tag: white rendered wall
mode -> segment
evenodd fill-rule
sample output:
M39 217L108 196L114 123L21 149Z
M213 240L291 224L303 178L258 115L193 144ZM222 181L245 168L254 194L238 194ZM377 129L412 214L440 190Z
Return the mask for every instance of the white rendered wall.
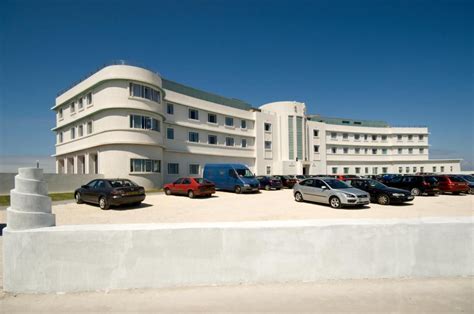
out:
M338 220L186 224L152 224L63 226L22 231L11 231L4 228L4 290L9 292L28 293L42 293L210 285L222 285L248 283L304 282L333 279L432 277L473 276L473 226L471 218L426 218L407 220Z

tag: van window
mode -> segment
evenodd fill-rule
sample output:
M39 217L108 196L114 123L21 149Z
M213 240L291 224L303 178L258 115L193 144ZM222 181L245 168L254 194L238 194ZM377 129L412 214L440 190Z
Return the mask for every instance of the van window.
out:
M240 177L251 178L255 177L254 176L252 172L250 170L246 169L237 169L235 170Z

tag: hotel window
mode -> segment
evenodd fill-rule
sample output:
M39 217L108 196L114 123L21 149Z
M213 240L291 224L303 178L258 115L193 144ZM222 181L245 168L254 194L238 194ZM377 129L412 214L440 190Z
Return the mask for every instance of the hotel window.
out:
M361 168L360 167L356 167L355 169L355 173L357 174L361 174L360 173Z
M349 167L345 167L343 168L344 174L349 174Z
M92 104L92 93L88 93L86 96L86 104L88 105Z
M241 139L241 146L242 148L246 148L247 146L247 140L245 139Z
M83 99L81 96L78 100L78 108L79 110L83 108Z
M208 135L208 144L217 145L217 136L215 135Z
M63 132L59 132L58 135L58 139L59 143L62 143L63 141Z
M381 138L382 141L386 141L387 140L387 136L386 135L382 135Z
M420 148L419 151L420 154L424 154L424 148Z
M450 172L453 172L453 166L450 166Z
M424 135L419 135L419 141L423 141L424 139Z
M331 134L331 139L336 139L337 137L337 133L333 132Z
M168 174L179 174L179 164L177 163L168 163Z
M78 128L78 136L81 137L83 136L83 125L79 125Z
M405 171L406 169L406 173L409 173L410 172L410 168L408 167L406 167Z
M319 153L319 146L318 145L314 145L313 148L314 153Z
M234 126L234 121L232 117L225 117L225 126Z
M264 131L266 132L270 132L272 131L272 127L271 123L264 123Z
M409 154L413 154L413 148L409 148L408 150Z
M403 173L403 167L399 167L398 171L399 169L399 173Z
M408 135L408 141L412 141L413 139L413 135Z
M75 104L73 101L70 105L70 112L71 114L75 112Z
M372 154L377 154L377 149L372 149Z
M199 120L199 113L197 109L188 109L188 118L192 120Z
M272 148L272 142L270 141L265 141L264 146L266 151L267 150L271 150Z
M213 124L217 124L217 115L215 114L208 113L208 122Z
M269 175L271 174L271 166L267 166L266 169L266 174Z
M161 172L161 160L141 159L130 159L130 171L133 172L153 172L157 173Z
M71 127L70 133L71 139L75 139L75 127L73 127L72 129Z
M189 164L189 174L192 175L199 175L200 165L198 164Z
M388 172L388 168L386 167L382 167L382 173L384 173L384 174Z
M360 148L355 148L355 152L356 154L360 154Z
M368 136L366 133L364 136L364 140L367 141L368 140Z
M424 167L420 167L420 172L423 173L424 171Z
M378 175L378 168L376 167L372 167L372 174L376 175L377 173Z
M63 108L60 108L58 111L58 118L61 119L63 118Z
M195 143L199 142L199 133L197 132L189 132L188 134L188 138L189 142L197 142Z
M160 92L159 91L147 86L142 85L133 83L130 83L130 96L135 97L143 98L146 99L159 103L161 102L160 96ZM88 96L89 98L89 93Z
M413 167L413 173L416 173L417 171L417 167Z
M167 103L167 114L172 115L174 114L174 104L170 103Z
M360 134L355 134L354 137L354 139L358 141L359 139L360 141Z
M88 122L87 123L87 134L91 134L93 131L93 123L94 122L90 121Z
M334 147L332 148L331 149L332 154L336 154L337 152L337 148Z
M400 141L402 140L402 135L397 135L397 140Z
M364 170L366 175L367 174L369 173L369 168L367 167L366 166Z
M234 138L230 137L226 137L225 142L227 147L228 146L234 146Z
M437 172L437 167L435 166L432 167L433 171L433 172Z
M319 130L314 129L313 132L313 137L319 137Z
M332 167L332 174L337 174L338 170L338 168L336 167Z
M348 134L347 133L343 133L343 139L346 140L348 139Z
M368 148L365 148L364 151L365 154L368 154Z
M344 147L343 149L343 153L346 154L348 154L348 150L349 152L348 148Z
M160 121L156 119L149 117L137 115L130 115L130 128L145 129L160 132Z
M444 172L445 171L445 167L443 166L440 167L440 172Z
M246 120L241 120L241 129L246 129L247 127Z
M386 155L387 153L387 149L382 149L382 154Z
M402 154L403 153L403 149L402 148L398 148L398 154Z
M167 139L174 140L174 129L172 128L167 128Z
M376 141L377 139L377 135L372 135L371 137L373 141Z

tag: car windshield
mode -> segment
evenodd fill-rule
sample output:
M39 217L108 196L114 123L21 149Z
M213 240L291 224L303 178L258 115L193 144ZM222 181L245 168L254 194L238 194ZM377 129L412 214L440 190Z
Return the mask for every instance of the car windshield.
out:
M273 176L273 177L270 178L273 180L280 180L280 178L278 177Z
M372 187L381 189L386 188L386 185L383 184L375 180L368 180L368 184Z
M433 183L439 182L438 181L435 177L431 176L426 176L424 177L426 182Z
M235 170L240 177L249 178L254 178L254 175L250 170L246 169L237 169Z
M200 184L211 184L213 183L205 179L201 178L194 178L195 181Z
M468 175L462 175L464 176L460 176L468 181L474 181L474 176Z
M136 184L130 180L109 180L110 185L113 187L135 187L138 185Z
M344 189L351 188L351 186L339 180L333 179L324 180L324 182L332 188L335 189Z
M450 179L452 182L466 182L464 179L457 176L451 176Z

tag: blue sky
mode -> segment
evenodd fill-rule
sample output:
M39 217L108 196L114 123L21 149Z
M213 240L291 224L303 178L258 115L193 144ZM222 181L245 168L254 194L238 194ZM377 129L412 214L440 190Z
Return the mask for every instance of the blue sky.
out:
M255 106L278 100L297 100L307 103L308 112L331 116L364 119L384 120L393 125L427 125L430 129L431 158L464 158L466 168L474 169L473 135L474 63L473 53L474 29L474 1L198 1L4 1L0 1L0 158L15 156L46 156L54 153L55 135L49 130L55 125L55 115L50 109L57 93L103 64L113 60L124 59L150 67L170 79L198 88L247 101Z

